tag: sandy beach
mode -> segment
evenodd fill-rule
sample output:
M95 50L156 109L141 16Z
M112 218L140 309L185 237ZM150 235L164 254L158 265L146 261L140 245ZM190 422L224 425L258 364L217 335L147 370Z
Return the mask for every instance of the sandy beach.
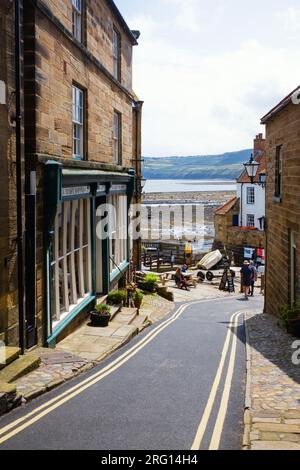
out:
M162 236L165 241L173 239L180 241L184 238L193 240L196 244L195 249L203 250L203 242L208 249L212 246L215 234L214 225L214 211L236 194L232 191L219 192L221 191L213 191L211 192L152 193L144 194L143 201L143 213L142 234L144 241L153 240L159 240ZM194 218L189 211L192 206L197 212L198 216L196 224ZM184 228L182 225L181 211L185 212L184 219ZM168 211L176 211L174 216L168 216ZM159 215L160 211L165 214L164 219ZM162 220L158 221L159 217ZM151 230L148 229L151 225Z

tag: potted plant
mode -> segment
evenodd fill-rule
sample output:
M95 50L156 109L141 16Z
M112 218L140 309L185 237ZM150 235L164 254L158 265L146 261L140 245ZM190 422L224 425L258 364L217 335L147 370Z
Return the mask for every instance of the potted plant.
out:
M126 290L120 290L116 291L113 291L108 294L106 301L108 305L113 305L124 306L127 300L127 294Z
M141 307L144 296L142 292L138 289L136 289L133 295L134 304L137 309L140 309Z
M295 302L292 307L286 305L281 308L280 315L280 322L282 327L286 328L287 332L291 334L296 337L300 337L300 302Z
M147 274L144 279L144 280L139 282L138 285L140 289L153 293L154 293L158 285L158 276L154 274Z
M91 325L95 327L107 327L109 323L111 316L110 311L111 313L111 307L108 305L104 304L100 304L95 307L95 310L91 312L90 317L91 321Z

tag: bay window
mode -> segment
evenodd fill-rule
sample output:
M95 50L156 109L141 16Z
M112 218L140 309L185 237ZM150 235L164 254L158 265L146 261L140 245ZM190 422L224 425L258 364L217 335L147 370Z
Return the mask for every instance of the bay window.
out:
M111 205L110 226L109 235L110 233L110 274L114 273L124 263L128 261L128 217L127 196L123 194L114 194L110 196L109 204Z
M82 198L64 202L59 205L54 226L54 235L51 252L51 265L52 295L51 310L53 328L78 305L87 297L92 293L92 268L91 245L91 207L89 198L86 199Z

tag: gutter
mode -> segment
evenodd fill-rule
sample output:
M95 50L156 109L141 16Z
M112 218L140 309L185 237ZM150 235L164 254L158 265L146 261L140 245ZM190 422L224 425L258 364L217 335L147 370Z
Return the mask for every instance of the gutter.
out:
M20 6L20 0L15 0L15 77L16 113L16 175L17 197L17 238L18 290L19 325L19 344L23 355L24 351L24 311L25 297L24 274L24 266L23 229L23 196L22 192L23 186L22 155L22 143L21 128L22 124L21 107L21 32L20 23L21 19Z

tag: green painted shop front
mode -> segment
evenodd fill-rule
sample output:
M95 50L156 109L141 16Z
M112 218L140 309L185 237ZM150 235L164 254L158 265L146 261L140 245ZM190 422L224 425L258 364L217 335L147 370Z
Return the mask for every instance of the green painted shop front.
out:
M65 168L56 161L50 161L45 164L44 213L45 278L46 282L45 297L45 326L44 330L45 344L50 347L55 347L57 339L76 317L93 305L97 297L108 293L128 271L130 265L131 249L128 235L129 213L135 182L135 175L133 169L126 172L112 172L100 170L85 170Z

